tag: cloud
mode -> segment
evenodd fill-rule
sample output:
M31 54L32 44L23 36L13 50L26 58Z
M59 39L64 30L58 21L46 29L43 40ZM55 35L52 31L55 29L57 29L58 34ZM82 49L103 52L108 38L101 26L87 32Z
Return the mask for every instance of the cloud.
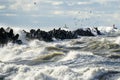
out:
M58 6L63 4L63 1L59 1L49 0L30 0L32 1L28 0L10 0L8 1L12 4L8 7L10 7L10 9L15 10L30 11L37 11L41 9L42 8L49 8L54 6ZM48 5L53 5L51 6Z
M92 4L92 2L77 2L78 5L85 5Z
M101 4L105 4L109 2L115 2L119 0L91 0L91 2L96 2Z
M56 1L50 0L52 1L44 1L44 3L49 3L56 6L61 5L65 2L61 1Z
M91 20L91 23L95 21L95 20L101 22L101 23L105 22L104 23L108 22L108 25L111 22L120 21L120 10L119 12L120 6L120 0L1 0L0 3L0 8L1 12L0 15L2 15L2 17L1 21L6 18L5 17L6 15L8 19L9 17L7 16L16 16L18 17L14 19L27 19L26 21L25 24L26 23L32 23L30 22L37 23L38 23L37 20L41 22L42 20L47 26L47 24L51 24L50 21L52 19L59 22L54 23L57 24L61 24L67 22L71 24L69 21L73 22L72 21L74 17L75 17L79 19L83 19L87 18L87 19ZM31 22L29 21L27 21L27 20L31 20ZM48 18L50 19L48 22ZM15 23L13 22L11 21L11 23ZM22 23L20 21L17 22L20 23L18 22ZM91 10L92 12L92 13L90 12ZM72 20L69 19L73 18L72 19ZM21 17L22 15L22 18Z
M79 1L79 0L74 1L70 0L71 1L67 0L69 1L65 1L66 4L70 6L81 5L91 5L98 4L103 5L107 5L107 4L115 2L120 3L120 1L118 0L87 0L81 1L83 0Z
M78 0L74 1L70 0L65 0L67 1L63 1L69 6L73 6L82 5L86 5L93 4L95 2L89 1L82 1Z
M17 14L9 13L7 13L2 15L7 16L9 17L10 16L17 16Z
M10 7L10 9L14 10L18 10L29 11L33 11L38 9L34 3L34 0L28 1L30 0L24 0L26 1L20 0L14 0L13 2L12 0L12 5L8 6Z
M56 15L63 15L65 13L62 11L53 11L52 13Z
M42 17L44 15L38 14L33 14L29 16L36 17Z
M41 23L38 21L33 21L34 25L35 24Z
M96 13L92 13L88 11L84 11L72 10L66 11L62 10L64 11L60 10L62 11L58 10L56 10L51 12L53 13L51 14L56 15L60 15L65 16L74 17L72 16L79 18L90 18L96 15L94 14ZM96 16L99 16L97 13Z
M120 13L115 13L111 15L115 20L120 21Z
M53 2L52 5L59 5L63 4L63 2Z
M0 5L0 10L2 10L6 8L6 6L4 5Z

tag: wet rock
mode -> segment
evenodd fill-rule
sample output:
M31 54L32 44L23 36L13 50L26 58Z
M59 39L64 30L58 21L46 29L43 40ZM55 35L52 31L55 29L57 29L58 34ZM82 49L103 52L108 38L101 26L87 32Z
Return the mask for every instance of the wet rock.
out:
M92 32L90 28L82 29L78 29L74 31L69 31L63 30L60 28L58 29L54 29L47 32L45 31L39 30L41 29L36 30L32 29L28 32L25 31L26 35L27 38L30 39L36 39L45 41L50 42L48 41L53 41L53 37L54 38L58 40L71 39L75 39L79 37L77 36L95 36ZM96 27L95 29L98 35L102 34L101 33Z
M81 28L82 29L78 29L74 31L74 34L81 36L96 36L91 32L90 28L88 28L85 30Z
M18 45L22 44L22 41L21 40L16 40L12 42L18 44L20 44Z
M97 35L102 35L102 34L98 29L97 27L94 27L95 31L96 29Z
M20 40L18 40L19 36L19 34L17 34L15 35L13 31L13 29L8 28L6 31L4 28L0 28L0 45L3 46L7 44L9 42L11 42L21 44L23 42Z
M71 39L75 39L79 37L77 36L95 36L92 32L90 28L82 29L78 29L74 31L67 31L60 28L58 29L54 29L47 32L39 29L38 30L32 29L28 32L24 30L23 31L26 35L26 39L29 40L37 39L40 40L48 42L54 41L53 38L57 40ZM4 28L0 28L0 44L5 44L9 42L15 42L13 43L18 42L19 34L16 34L15 36L13 29L9 28L8 27L5 31ZM99 30L96 28L95 29L97 32L99 36L101 34Z

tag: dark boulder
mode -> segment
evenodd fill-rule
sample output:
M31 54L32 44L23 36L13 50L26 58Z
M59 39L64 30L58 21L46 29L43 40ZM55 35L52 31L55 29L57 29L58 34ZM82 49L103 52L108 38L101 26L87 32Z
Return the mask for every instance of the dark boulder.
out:
M13 41L13 43L20 44L18 45L22 44L22 41L21 40L15 40L17 41Z
M23 42L20 40L18 40L19 36L19 34L16 34L14 37L13 29L10 29L9 27L9 31L7 31L3 28L0 28L0 45L4 46L6 44L9 42L11 42L21 44Z
M14 41L18 40L19 36L19 34L17 34L11 39Z
M94 27L95 31L96 29L97 35L102 35L102 34L98 29L97 27Z
M90 28L86 28L86 30L85 30L81 28L74 31L75 36L76 35L81 36L96 36L91 32Z

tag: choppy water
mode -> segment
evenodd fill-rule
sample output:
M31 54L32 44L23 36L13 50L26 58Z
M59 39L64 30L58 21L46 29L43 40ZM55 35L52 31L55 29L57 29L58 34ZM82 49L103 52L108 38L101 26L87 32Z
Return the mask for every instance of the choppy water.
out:
M47 43L43 41L34 40L29 42L22 45L19 45L10 43L6 46L2 48L1 46L0 51L0 80L120 80L120 43L119 45L120 38L118 37L106 37L101 36L97 37L82 37L78 39L75 39L60 41L51 42Z

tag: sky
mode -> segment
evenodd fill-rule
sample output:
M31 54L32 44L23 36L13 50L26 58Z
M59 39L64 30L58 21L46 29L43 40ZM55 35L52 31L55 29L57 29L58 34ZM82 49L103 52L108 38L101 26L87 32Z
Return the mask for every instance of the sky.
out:
M18 26L25 27L44 28L49 28L60 27L64 27L65 23L68 27L75 29L74 28L88 27L101 26L111 26L114 24L119 27L120 27L120 0L0 0L0 23L1 25Z

